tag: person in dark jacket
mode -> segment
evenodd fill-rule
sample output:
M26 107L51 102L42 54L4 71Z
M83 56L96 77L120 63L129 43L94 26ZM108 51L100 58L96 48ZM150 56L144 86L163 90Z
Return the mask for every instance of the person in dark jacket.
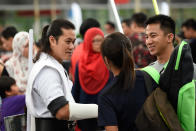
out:
M107 36L102 44L101 48L101 52L104 59L105 63L109 70L111 70L114 76L114 79L101 93L98 100L98 126L105 126L106 131L135 131L135 126L134 122L138 113L140 110L147 96L147 91L145 85L144 77L141 71L134 71L134 62L132 54L132 47L130 42L128 38L124 35L118 32Z

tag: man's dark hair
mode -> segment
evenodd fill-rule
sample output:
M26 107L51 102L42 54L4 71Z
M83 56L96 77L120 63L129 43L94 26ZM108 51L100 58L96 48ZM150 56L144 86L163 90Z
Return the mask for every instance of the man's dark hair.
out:
M143 13L136 13L134 14L133 14L131 18L131 22L135 22L139 27L145 27L145 21L147 20L147 16Z
M16 82L13 78L6 76L1 76L0 79L0 94L1 98L6 98L6 93L4 92L9 91L11 90L11 86L15 84L16 84Z
M107 21L106 24L108 24L111 28L115 29L115 24L113 22L109 21Z
M84 20L80 27L80 33L83 39L84 37L84 36L86 32L89 28L96 27L100 28L100 24L97 20L92 18L87 18L89 19Z
M145 24L146 26L150 24L160 24L160 29L164 31L165 34L172 33L174 34L174 36L173 43L175 39L175 21L170 17L165 15L156 15L151 17L145 22Z
M18 32L17 29L13 26L9 26L5 28L4 28L2 32L1 31L1 36L8 40L10 37L14 37L17 32Z
M52 22L51 24L46 26L43 28L41 42L40 49L35 58L34 61L35 62L39 59L41 52L49 53L51 50L50 46L49 37L52 36L58 41L59 36L61 36L63 34L62 29L73 29L74 31L75 27L70 21L63 19L57 19L53 21Z
M181 27L185 27L189 29L190 28L191 28L196 31L196 20L192 18L191 18L189 19L188 19L183 23Z
M128 19L123 19L121 23L124 23L128 26L132 25L131 24L131 19L126 18Z

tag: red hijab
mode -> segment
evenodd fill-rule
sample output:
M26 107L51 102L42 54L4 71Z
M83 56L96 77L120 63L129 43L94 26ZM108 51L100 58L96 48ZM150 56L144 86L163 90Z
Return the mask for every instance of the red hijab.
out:
M103 32L98 28L94 28L91 28L85 33L83 45L83 52L81 57L79 61L79 79L82 89L88 94L97 94L106 84L109 78L109 72L107 68L104 63L101 53L94 52L92 48L92 42L95 36L98 35L104 36Z

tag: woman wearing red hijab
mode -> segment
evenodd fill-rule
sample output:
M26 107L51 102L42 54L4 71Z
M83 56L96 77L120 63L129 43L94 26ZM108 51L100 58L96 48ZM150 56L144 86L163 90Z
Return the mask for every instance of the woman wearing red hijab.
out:
M104 63L103 59L100 52L100 48L101 44L104 39L104 35L102 31L98 28L93 27L95 28L90 28L85 34L84 39L83 52L81 57L76 66L75 75L75 79L72 91L73 96L76 102L81 103L96 103L97 105L97 99L98 95L100 92L106 85L110 80L110 74L107 68ZM97 123L97 119L85 119L87 120L78 121L78 125L81 130L84 131L96 131L98 130Z

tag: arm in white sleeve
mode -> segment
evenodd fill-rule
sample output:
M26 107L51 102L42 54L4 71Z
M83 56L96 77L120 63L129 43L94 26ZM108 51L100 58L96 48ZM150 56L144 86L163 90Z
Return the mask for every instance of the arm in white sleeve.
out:
M71 121L75 120L79 120L93 118L97 118L98 116L98 105L96 104L81 104L69 102L69 120Z

